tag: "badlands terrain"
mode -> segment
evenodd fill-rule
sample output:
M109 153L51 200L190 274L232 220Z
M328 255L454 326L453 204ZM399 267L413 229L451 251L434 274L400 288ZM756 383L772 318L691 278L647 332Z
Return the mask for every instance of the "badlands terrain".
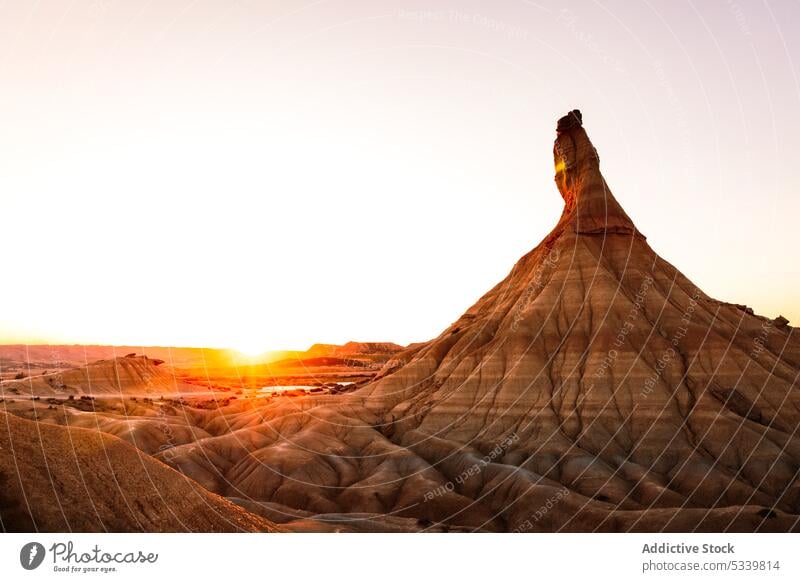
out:
M404 348L390 344L353 343L274 355L267 362L233 362L222 351L169 348L106 348L98 346L2 346L0 423L0 519L5 530L74 531L748 531L795 531L800 529L800 387L800 340L786 319L759 317L750 308L713 299L655 253L601 176L599 157L584 128L579 111L573 111L558 122L554 151L555 181L565 207L554 229L497 284L436 338Z

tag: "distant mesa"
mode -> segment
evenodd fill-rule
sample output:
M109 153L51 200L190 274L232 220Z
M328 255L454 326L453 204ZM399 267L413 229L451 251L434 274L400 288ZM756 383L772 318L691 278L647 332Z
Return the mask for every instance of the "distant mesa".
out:
M326 356L335 356L339 357L351 355L384 354L392 354L403 350L403 347L390 342L357 342L351 341L343 345L329 344L314 344L305 352L305 356L309 357Z
M285 357L272 363L273 366L282 367L302 367L335 366L380 368L387 359L404 350L402 346L389 342L356 342L352 341L343 345L318 343L311 346L307 351L286 353Z

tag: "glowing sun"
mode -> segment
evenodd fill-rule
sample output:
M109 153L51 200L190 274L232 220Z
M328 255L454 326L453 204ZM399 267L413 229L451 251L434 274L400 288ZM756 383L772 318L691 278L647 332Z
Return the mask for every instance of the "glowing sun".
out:
M248 342L249 343L240 344L233 348L233 349L241 354L252 358L259 356L263 354L267 351L264 347L262 343Z

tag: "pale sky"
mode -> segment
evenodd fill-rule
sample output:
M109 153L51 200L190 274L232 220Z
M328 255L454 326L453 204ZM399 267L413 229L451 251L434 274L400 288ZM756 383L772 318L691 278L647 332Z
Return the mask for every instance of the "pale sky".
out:
M0 294L0 341L224 346L245 349L303 348L314 342L419 341L435 336L495 283L556 224L563 203L553 182L552 145L556 118L579 107L614 194L656 250L713 297L753 306L757 313L800 323L799 199L800 127L800 3L784 1L494 2L272 1L268 2L79 0L74 2L8 0L0 5L0 242L4 273Z

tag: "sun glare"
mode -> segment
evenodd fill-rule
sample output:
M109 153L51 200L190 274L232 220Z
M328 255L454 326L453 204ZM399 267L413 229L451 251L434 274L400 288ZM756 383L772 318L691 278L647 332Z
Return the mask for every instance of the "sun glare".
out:
M252 358L259 356L263 354L267 351L261 344L245 344L237 346L233 349L242 355Z

